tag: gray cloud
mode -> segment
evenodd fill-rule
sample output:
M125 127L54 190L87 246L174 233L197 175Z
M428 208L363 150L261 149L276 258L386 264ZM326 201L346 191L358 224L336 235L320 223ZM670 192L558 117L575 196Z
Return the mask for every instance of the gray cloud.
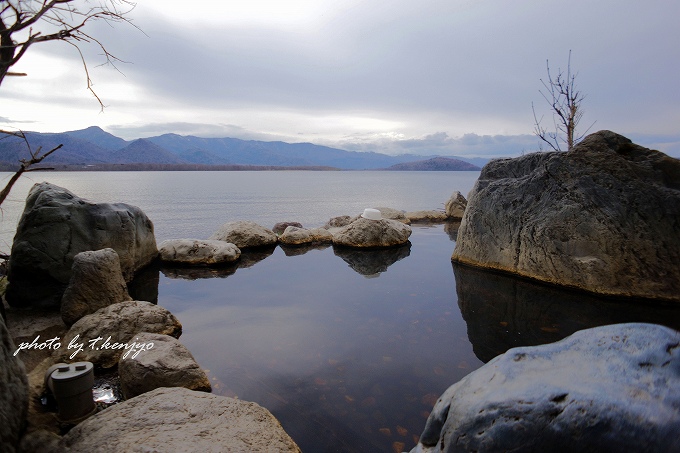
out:
M117 116L104 127L127 137L176 133L258 139L307 140L355 150L379 150L391 153L505 155L536 149L531 108L533 101L539 114L548 111L539 93L540 79L545 77L546 58L554 71L564 66L570 49L579 87L586 93L584 127L597 120L594 130L611 129L624 135L643 137L665 151L678 154L678 144L655 137L674 133L680 120L680 92L674 90L680 62L680 31L675 23L680 13L680 2L593 1L521 0L514 2L453 0L378 0L370 2L352 2L341 12L329 10L298 26L271 25L266 19L277 12L263 10L261 22L231 22L225 8L230 2L202 2L207 19L190 22L145 9L153 2L140 2L132 17L148 37L131 27L96 24L91 31L117 56L132 63L119 65L124 77L109 68L97 74L97 88L113 80L135 88L139 98L112 103ZM372 131L370 124L362 129L346 126L342 118L365 118L386 123ZM120 116L144 109L144 121L121 122ZM77 61L69 46L60 46L52 54ZM48 101L65 105L77 102L55 94ZM86 54L95 64L101 60L96 49L86 49Z

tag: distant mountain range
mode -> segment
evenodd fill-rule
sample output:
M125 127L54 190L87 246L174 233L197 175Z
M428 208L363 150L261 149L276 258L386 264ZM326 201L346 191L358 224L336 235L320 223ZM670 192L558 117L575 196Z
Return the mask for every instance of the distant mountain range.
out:
M464 159L432 156L423 161L423 156L409 155L392 156L373 152L354 152L307 143L266 142L231 138L203 138L170 134L128 141L122 139L94 126L86 129L60 133L47 133L25 132L27 139L33 151L40 147L45 151L63 143L62 148L46 159L43 163L58 166L77 166L89 168L111 168L139 165L149 169L151 164L163 169L171 169L175 166L183 169L195 167L202 169L229 166L294 167L298 168L307 167L347 169L432 170L479 170L480 168ZM5 169L17 165L20 159L29 157L25 141L12 136L0 137L0 161ZM474 162L483 165L484 161Z

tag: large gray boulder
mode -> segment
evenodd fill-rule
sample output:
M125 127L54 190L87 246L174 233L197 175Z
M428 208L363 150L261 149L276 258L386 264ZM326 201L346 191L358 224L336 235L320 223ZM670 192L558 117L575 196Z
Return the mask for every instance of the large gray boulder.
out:
M130 281L136 271L149 264L157 255L153 224L139 208L125 204L93 203L77 196L66 189L44 182L34 185L27 196L25 208L18 225L11 252L8 271L9 284L6 296L8 303L13 306L59 306L64 291L71 277L73 259L79 252L113 248L119 256L121 269L126 281Z
M236 221L234 222L229 222L221 226L210 238L212 240L226 241L235 245L240 249L252 247L263 247L276 245L278 239L276 234L272 231L252 221Z
M128 399L161 387L182 387L192 390L211 392L211 386L207 375L200 367L189 350L176 339L170 336L143 332L135 335L135 342L154 345L152 349L141 351L137 356L133 353L119 359L118 365L121 387L124 397Z
M536 153L513 159L495 160L486 165L472 191L458 234L453 260L470 265L499 270L551 283L608 295L664 299L680 302L680 237L680 161L634 144L626 138L608 130L589 135L569 152Z
M119 258L114 249L108 248L102 250L81 252L74 257L72 269L71 278L62 298L61 305L61 315L65 325L70 326L85 315L93 313L102 308L115 303L131 300L121 271Z
M7 329L4 320L0 316L0 451L11 453L16 451L22 431L25 427L28 408L28 381L23 364L19 358L14 355L17 350Z
M469 451L513 451L544 452L557 448L561 451L635 451L639 452L680 451L680 362L680 332L654 324L617 324L580 331L559 342L542 346L515 348L496 358L447 389L434 406L414 453Z
M405 244L410 236L412 231L410 226L396 220L385 219L373 220L360 217L333 234L333 244L341 246L359 248L372 248L391 247Z
M300 452L299 448L269 411L255 403L177 387L157 389L113 406L93 416L76 426L63 437L60 443L61 450L74 453L95 451L105 453L155 451L202 452Z
M215 240L183 239L164 240L159 247L159 256L161 261L168 263L172 263L182 265L215 265L229 263L233 262L239 259L241 253L238 247L231 243Z
M148 343L138 341L135 336L142 332L156 333L177 337L181 335L182 326L175 316L165 308L143 301L128 301L111 305L101 309L94 313L83 317L72 326L61 341L61 348L55 351L55 357L60 361L66 362L89 361L102 368L110 368L116 365L122 355L127 353L131 355L138 351L142 354L153 348L147 349Z

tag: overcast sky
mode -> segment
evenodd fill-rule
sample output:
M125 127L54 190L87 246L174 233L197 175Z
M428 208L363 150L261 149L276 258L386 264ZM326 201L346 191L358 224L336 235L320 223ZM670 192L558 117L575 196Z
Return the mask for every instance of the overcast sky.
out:
M578 87L586 95L582 128L611 130L680 158L680 26L680 2L673 0L573 0L568 2L548 0L199 0L192 2L168 0L140 0L129 16L144 33L128 25L93 25L89 31L125 63L118 64L119 72L109 66L96 67L102 60L93 49L85 49L95 89L107 107L103 112L86 87L82 64L73 48L60 42L33 46L14 70L28 72L28 77L7 77L0 88L0 127L51 132L74 130L96 125L127 140L169 133L317 143L351 150L489 157L534 151L539 143L533 135L532 101L548 126L551 119L539 91L548 59L552 70L565 69L570 49Z

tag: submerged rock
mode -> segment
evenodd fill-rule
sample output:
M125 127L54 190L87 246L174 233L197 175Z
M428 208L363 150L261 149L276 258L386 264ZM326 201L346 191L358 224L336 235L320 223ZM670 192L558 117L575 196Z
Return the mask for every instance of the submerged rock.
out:
M148 392L161 387L182 387L192 390L211 392L211 386L206 374L200 367L188 349L175 338L165 335L143 332L136 335L134 339L137 343L153 344L152 349L141 351L137 356L133 353L121 358L118 364L118 369L122 391L126 399Z
M560 451L638 451L642 452L675 451L680 450L680 392L680 332L659 325L634 323L605 326L581 331L559 342L542 346L515 348L496 358L447 389L434 406L418 444L411 453L469 451L552 451L558 446Z
M485 166L473 190L460 227L453 260L471 265L505 271L554 284L568 286L606 295L663 299L680 302L680 255L680 161L634 144L626 138L608 130L589 135L569 152L536 153L513 159L494 160Z
M160 260L168 263L187 265L211 265L228 263L233 262L239 259L241 253L237 246L229 242L214 240L184 239L175 239L162 242L159 247L159 256Z
M441 223L446 222L448 218L449 218L445 212L434 210L426 210L422 211L405 212L405 215L411 223Z
M0 450L9 453L17 451L21 433L25 426L28 409L28 382L23 364L19 358L14 355L16 348L2 318L0 316Z
M360 217L348 225L333 234L333 244L341 246L361 248L374 248L398 246L406 243L412 232L411 228L407 225L398 221L389 219L371 220Z
M327 230L322 228L306 229L293 226L288 226L278 240L285 245L304 245L311 244L332 243L333 235Z
M119 258L115 250L108 248L103 250L81 252L74 257L71 278L62 298L61 305L61 315L65 325L70 326L85 315L93 313L102 308L115 303L131 300L121 271Z
M276 245L278 238L274 232L252 221L238 221L227 223L221 226L209 239L228 242L235 245L240 249L252 247L262 247Z
M130 281L136 271L151 263L158 255L152 222L139 208L125 204L94 203L78 197L66 189L45 182L34 185L27 196L25 209L19 222L12 247L8 272L9 284L6 297L9 304L17 307L40 306L59 306L64 291L71 277L73 259L79 252L113 248L119 256L121 270L126 281Z
M180 337L182 326L175 316L165 308L143 301L129 301L110 305L82 318L73 325L65 335L60 349L55 352L57 360L66 362L89 361L103 368L109 368L117 365L119 358L130 349L134 353L135 344L139 345L134 336L142 332L163 334ZM127 349L120 345L128 345ZM82 344L82 349L77 346Z
M269 411L258 404L201 392L176 387L157 389L113 406L76 426L63 437L59 445L61 449L75 453L95 451L105 453L136 451L200 451L204 452L221 451L246 452L300 452L299 448Z

